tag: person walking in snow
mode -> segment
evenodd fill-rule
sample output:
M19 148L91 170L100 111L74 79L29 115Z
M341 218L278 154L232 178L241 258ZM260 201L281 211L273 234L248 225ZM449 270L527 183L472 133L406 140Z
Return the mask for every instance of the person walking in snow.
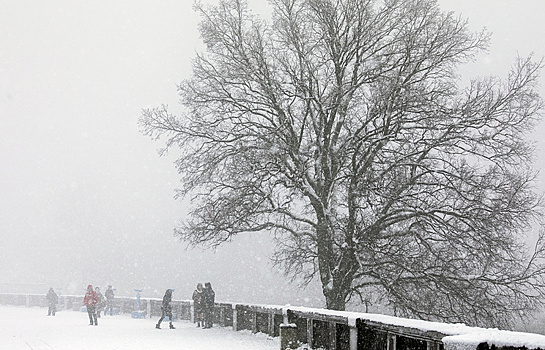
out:
M172 323L172 291L171 289L167 289L163 298L162 303L161 309L162 311L162 315L157 324L156 323L156 328L160 330L160 325L164 318L167 316L169 317L169 328L171 329L175 329L175 328Z
M195 291L194 291L192 296L194 308L194 320L197 324L197 327L201 327L201 324L204 328L203 315L202 301L203 295L203 287L202 283L198 283Z
M113 306L114 296L114 292L112 288L112 285L108 285L108 287L105 293L106 303L106 307L104 311L104 315L106 315L108 312L109 311L111 316L112 314L113 316Z
M101 312L104 308L105 304L105 300L103 295L101 292L99 287L98 286L95 288L95 292L96 292L98 297L98 301L96 306L97 318L100 318L101 316Z
M58 303L58 295L54 292L53 288L50 288L46 296L46 298L48 305L48 316L55 316L56 310L56 306Z
M202 304L204 316L204 324L203 328L211 328L213 324L213 312L215 304L215 293L212 287L210 282L206 282L204 287L203 292Z
M98 295L93 289L92 285L88 285L87 290L87 292L84 297L84 304L87 308L87 310L90 322L90 325L98 325L96 310L96 306L98 302Z

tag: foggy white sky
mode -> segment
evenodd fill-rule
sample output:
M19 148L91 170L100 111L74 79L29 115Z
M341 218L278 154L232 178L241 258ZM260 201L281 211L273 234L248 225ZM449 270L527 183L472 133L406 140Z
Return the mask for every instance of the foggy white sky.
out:
M176 84L190 74L190 61L200 44L197 29L198 19L192 11L190 0L134 1L130 0L79 2L64 0L0 0L0 283L42 283L80 294L89 283L105 286L110 283L128 294L135 288L145 288L144 294L161 296L165 288L176 288L175 299L189 298L196 282L212 281L220 300L280 303L279 297L287 303L320 306L321 298L299 299L304 293L298 293L289 301L290 288L270 273L266 257L270 251L266 238L255 240L243 238L215 254L184 250L172 235L174 224L184 215L185 205L172 199L178 179L171 159L158 157L156 151L161 146L138 133L137 122L141 109L165 103L176 106ZM533 51L537 58L545 56L545 37L542 32L545 21L545 2L541 0L439 0L442 9L456 11L469 19L471 28L479 30L485 27L493 33L490 53L464 69L464 74L505 76L516 55L526 56ZM261 7L264 0L248 0L251 6ZM540 126L536 133L538 140L545 134L545 126ZM271 292L272 283L279 283L281 291ZM544 157L539 154L538 168L545 167ZM540 180L539 186L545 190L545 182Z

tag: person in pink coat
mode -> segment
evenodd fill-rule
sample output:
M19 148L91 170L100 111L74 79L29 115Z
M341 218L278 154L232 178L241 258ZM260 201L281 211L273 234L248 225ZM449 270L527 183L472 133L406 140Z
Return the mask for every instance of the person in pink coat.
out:
M87 292L85 295L84 300L84 304L87 308L87 310L90 322L90 325L98 325L97 319L96 308L99 299L97 294L93 289L92 285L87 286Z

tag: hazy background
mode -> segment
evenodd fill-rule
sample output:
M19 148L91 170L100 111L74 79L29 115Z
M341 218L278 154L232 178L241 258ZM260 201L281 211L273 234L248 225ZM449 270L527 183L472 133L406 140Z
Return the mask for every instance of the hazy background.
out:
M175 156L160 158L155 151L163 145L139 134L137 122L142 109L166 103L176 110L176 84L190 75L190 60L201 47L197 30L198 18L192 10L192 0L97 0L90 2L54 0L0 0L0 289L21 283L40 284L60 289L62 293L83 294L88 283L104 287L111 283L120 295L131 296L134 288L144 289L143 296L161 297L166 288L175 288L174 299L189 299L196 283L211 281L219 301L324 306L317 284L302 292L271 270L268 258L272 250L267 235L243 236L214 253L188 249L173 236L173 228L186 212L186 203L172 199L179 179L172 162ZM462 70L463 75L506 75L517 54L525 56L534 51L537 59L545 55L545 0L439 0L442 9L460 13L469 20L471 29L479 30L485 27L493 33L490 53ZM538 146L536 168L545 168L544 145L545 126L541 125L534 136ZM248 0L252 8L264 9L265 0ZM544 178L542 174L537 185L545 191Z

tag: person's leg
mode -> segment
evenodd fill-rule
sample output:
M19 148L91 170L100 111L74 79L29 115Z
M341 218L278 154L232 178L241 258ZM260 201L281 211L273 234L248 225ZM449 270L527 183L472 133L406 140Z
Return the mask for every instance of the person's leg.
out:
M214 310L213 308L209 308L208 311L207 328L211 328L213 325L213 314Z
M93 325L93 323L92 308L89 306L87 306L87 310L89 319L90 321L90 325Z
M160 326L161 322L162 322L166 315L164 310L162 310L162 315L157 324L156 323L156 328L158 328L159 330Z
M169 327L170 329L174 329L175 328L172 323L172 311L170 311L168 315L169 317Z
M88 313L90 310L91 320L91 324L98 325L96 311L96 306L91 306L89 307L88 308Z

